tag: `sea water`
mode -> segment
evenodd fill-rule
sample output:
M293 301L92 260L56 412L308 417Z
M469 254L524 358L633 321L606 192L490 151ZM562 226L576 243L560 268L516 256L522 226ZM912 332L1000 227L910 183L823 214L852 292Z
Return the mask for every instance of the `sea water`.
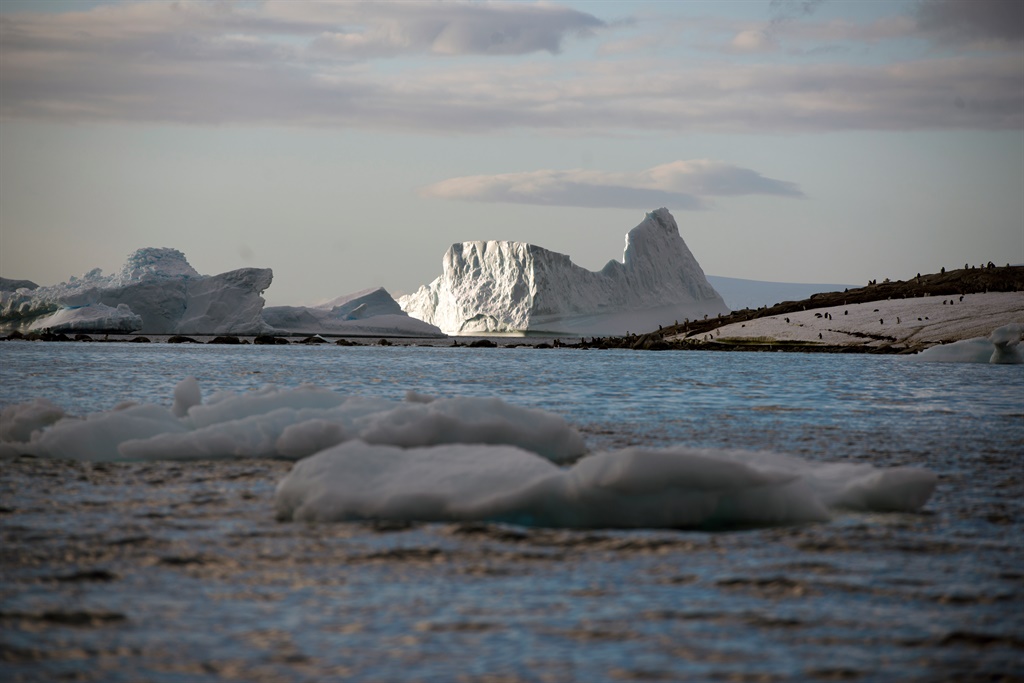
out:
M816 460L928 467L940 475L940 486L922 513L911 515L844 514L825 524L725 532L576 532L483 525L284 524L273 521L272 490L289 466L283 462L78 464L19 461L0 463L4 554L0 594L0 675L35 680L72 673L86 680L937 680L1021 674L1024 669L1024 474L1024 367L920 362L900 356L496 348L66 344L12 343L0 345L0 405L47 397L73 415L104 411L126 401L170 404L175 383L192 375L208 393L311 383L343 393L401 399L407 390L442 396L492 396L561 414L581 430L591 448L676 444L778 451Z

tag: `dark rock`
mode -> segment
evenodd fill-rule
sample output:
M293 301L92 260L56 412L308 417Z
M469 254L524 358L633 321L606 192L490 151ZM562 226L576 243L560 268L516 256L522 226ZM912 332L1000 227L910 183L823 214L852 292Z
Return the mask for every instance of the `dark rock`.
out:
M196 339L186 336L179 335L175 335L168 338L167 343L177 344L178 343L200 343Z
M230 335L225 335L221 336L217 336L207 343L211 344L227 344L236 345L242 343L239 337Z
M384 346L390 346L393 344L387 340L382 338L377 343L377 345Z
M128 341L135 343L151 343L151 341L148 337L142 336L137 336Z
M92 337L86 334L77 334L74 338L75 341L86 342L90 342L94 341Z
M258 345L272 345L289 344L288 340L284 338L270 335L259 335L254 338L253 344Z
M323 344L328 342L324 338L318 335L312 335L296 343L307 344Z
M490 340L486 339L482 339L471 342L467 347L474 348L493 348L498 347L496 343Z

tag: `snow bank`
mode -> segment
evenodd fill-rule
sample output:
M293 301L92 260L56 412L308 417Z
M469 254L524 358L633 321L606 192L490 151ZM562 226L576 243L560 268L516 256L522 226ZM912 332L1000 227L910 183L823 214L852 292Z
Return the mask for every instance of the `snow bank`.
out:
M867 465L822 465L779 454L713 450L633 448L589 455L567 470L522 449L506 446L446 446L406 449L350 441L298 462L276 489L275 506L278 519L304 521L387 520L451 521L482 520L537 526L580 528L679 528L796 523L827 520L834 509L909 511L919 509L930 496L938 480L933 473L915 468L877 469Z
M441 277L398 302L411 315L438 326L448 334L479 334L533 331L563 334L623 335L628 331L645 331L679 320L729 312L723 301L713 288L680 235L677 224L667 208L654 211L627 234L623 262L611 261L599 272L591 272L572 263L569 257L531 244L505 241L477 241L452 245L443 257Z
M694 340L710 335L717 340L781 341L843 345L895 345L908 347L920 344L933 344L951 340L963 340L986 336L994 329L1011 321L1024 321L1024 292L992 292L967 294L962 297L940 296L903 298L810 309L723 325L709 332L693 335Z
M5 408L0 433L0 456L10 457L21 454L77 460L179 460L248 457L302 458L352 438L370 443L414 447L458 443L515 445L556 462L572 461L586 451L581 435L558 415L512 405L496 399L442 398L431 400L416 394L407 402L344 395L310 385L288 390L270 387L246 393L217 392L203 403L198 383L190 377L177 385L172 408L153 405L126 405L110 411L81 417L65 417L55 405L37 402Z
M1014 323L997 328L987 338L972 338L929 348L913 357L918 360L927 361L1008 364L1024 364L1024 350L1019 345L1024 334L1024 325Z

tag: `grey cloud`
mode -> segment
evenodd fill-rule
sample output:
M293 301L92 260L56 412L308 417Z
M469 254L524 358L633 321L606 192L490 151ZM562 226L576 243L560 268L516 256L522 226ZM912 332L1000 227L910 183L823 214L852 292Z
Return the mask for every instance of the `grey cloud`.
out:
M544 4L451 2L439 3L409 2L271 3L253 8L225 3L150 3L104 6L89 11L60 14L23 14L0 17L0 28L7 48L65 51L106 49L136 51L146 54L151 50L187 57L211 39L242 36L283 37L292 42L311 41L315 49L355 57L382 57L408 54L481 55L515 55L541 51L559 53L566 36L585 36L606 25L594 16L568 8ZM167 46L179 48L168 52Z
M536 205L599 208L649 209L654 206L668 206L676 210L696 210L706 208L705 202L691 195L654 189L599 185L576 182L562 182L557 185L533 192L524 192L511 188L491 188L488 192L462 198L469 201L501 203L515 203Z
M773 21L785 21L812 15L823 2L825 0L770 0L769 5L769 12Z
M1017 0L925 0L917 4L916 17L919 28L943 41L961 43L976 41L995 40L1015 43L1024 41L1024 3Z
M269 26L300 27L310 41L324 32L313 27L336 26L340 11L353 12L347 3L272 3L276 15L232 12L222 15L193 4L181 17L151 2L111 8L109 14L83 21L58 15L0 16L0 117L60 121L116 121L145 123L297 125L467 133L520 129L590 133L623 130L678 131L759 131L906 130L943 128L1018 129L1024 127L1024 64L1010 51L880 65L846 65L833 63L741 65L718 62L689 68L675 60L541 61L488 63L433 59L391 70L309 49L306 43L270 32ZM476 30L448 35L452 49L484 49L485 32ZM567 35L564 28L513 40L518 49L554 44L554 35ZM535 5L496 5L515 15ZM261 32L244 33L242 26L259 26ZM466 11L460 3L451 12Z
M677 210L696 210L710 208L710 197L763 194L802 198L803 194L795 183L767 178L752 170L712 161L674 161L637 173L614 173L580 170L546 170L485 176L472 176L453 178L436 183L421 189L420 196L465 201L601 208L643 208L658 205L665 205Z

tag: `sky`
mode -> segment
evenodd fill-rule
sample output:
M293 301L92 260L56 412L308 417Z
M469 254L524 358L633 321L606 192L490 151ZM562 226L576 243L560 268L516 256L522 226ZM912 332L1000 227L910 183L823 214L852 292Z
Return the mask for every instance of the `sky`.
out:
M860 284L982 263L1024 263L1024 3L1001 0L638 2L114 2L3 0L0 4L0 276L50 285L94 269L116 273L128 254L141 247L179 248L199 272L212 275L243 267L273 268L268 305L310 305L379 285L398 297L438 277L444 252L453 242L516 239L570 255L574 262L593 271L622 256L625 234L655 208L670 208L688 245L707 274L779 282Z

